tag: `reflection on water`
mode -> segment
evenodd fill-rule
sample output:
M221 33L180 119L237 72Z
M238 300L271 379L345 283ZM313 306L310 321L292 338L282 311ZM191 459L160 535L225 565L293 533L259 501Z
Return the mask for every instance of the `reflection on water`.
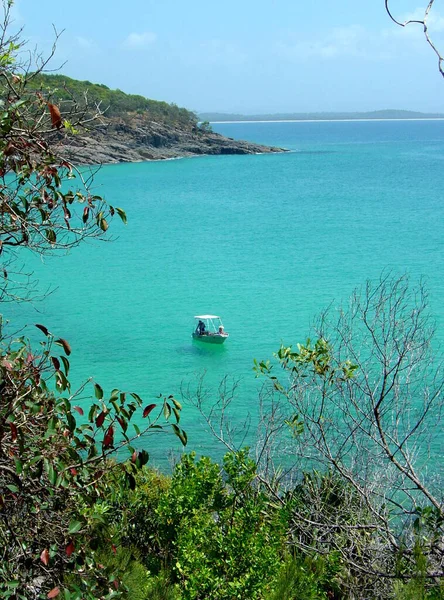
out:
M176 348L176 352L181 355L208 356L218 356L227 351L226 345L218 344L211 344L199 341L191 338L190 343L185 345L180 346Z

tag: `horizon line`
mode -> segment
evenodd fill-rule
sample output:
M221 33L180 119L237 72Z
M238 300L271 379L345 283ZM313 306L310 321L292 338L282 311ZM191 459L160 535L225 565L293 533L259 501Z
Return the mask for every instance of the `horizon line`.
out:
M378 122L385 121L444 121L444 116L442 117L432 117L400 118L372 118L340 119L271 119L261 120L257 119L243 120L227 120L209 121L209 123L216 124L231 123L229 124L238 123L283 123L326 122L370 122L374 121Z

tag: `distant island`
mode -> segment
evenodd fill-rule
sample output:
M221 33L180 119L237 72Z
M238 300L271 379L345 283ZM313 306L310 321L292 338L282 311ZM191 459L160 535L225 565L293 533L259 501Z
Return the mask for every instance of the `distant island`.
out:
M75 135L67 135L65 127L53 134L63 155L77 165L161 160L202 155L255 154L286 151L282 149L228 138L213 132L209 123L200 123L197 114L174 104L149 99L139 95L127 94L120 90L111 90L107 86L73 79L62 75L38 74L28 82L28 92L40 94L60 108L62 120L69 119L74 107L75 111L88 126L79 128ZM99 119L94 119L88 125L88 119L98 112L103 112ZM76 128L75 120L72 125Z
M200 113L199 117L202 122L257 121L320 121L343 120L394 120L429 119L444 119L444 114L438 113L426 113L404 110L387 109L367 112L329 112L295 113L259 114L253 115L235 114L212 112Z

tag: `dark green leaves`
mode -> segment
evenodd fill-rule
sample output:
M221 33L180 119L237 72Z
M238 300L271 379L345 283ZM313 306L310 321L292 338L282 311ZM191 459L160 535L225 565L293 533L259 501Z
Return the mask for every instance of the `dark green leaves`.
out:
M94 384L95 393L95 397L100 400L102 399L104 394L103 391L102 387L97 383Z
M176 424L171 424L172 428L175 434L180 440L183 445L186 446L187 442L187 435L185 431L179 428Z

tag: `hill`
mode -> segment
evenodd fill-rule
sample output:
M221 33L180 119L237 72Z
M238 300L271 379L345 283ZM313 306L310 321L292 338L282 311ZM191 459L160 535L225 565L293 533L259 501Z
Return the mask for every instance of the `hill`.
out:
M412 111L392 109L381 110L366 112L330 112L296 113L260 114L252 115L234 114L214 112L202 113L199 116L200 120L212 122L241 121L269 121L292 120L300 121L317 120L379 120L381 119L390 120L444 118L444 114L438 113L424 113Z
M58 143L66 156L76 164L95 164L157 160L200 155L235 154L252 154L284 151L279 148L274 148L228 138L215 133L205 124L199 125L197 114L175 104L149 99L139 95L127 94L120 90L111 90L107 86L86 81L80 81L61 75L38 74L27 83L28 92L41 94L60 108L63 120L75 108L75 112L88 121L89 117L98 111L102 113L100 119L96 119L86 128L81 128L76 135L66 135L62 129L58 134Z

